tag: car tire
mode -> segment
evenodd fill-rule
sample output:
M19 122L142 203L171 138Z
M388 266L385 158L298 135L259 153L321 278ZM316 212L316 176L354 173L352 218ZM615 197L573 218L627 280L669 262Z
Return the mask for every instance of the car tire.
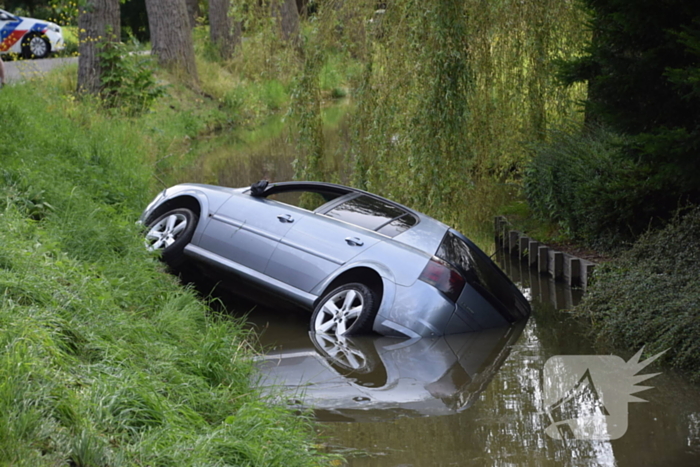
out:
M374 291L362 283L350 283L337 288L324 296L316 306L312 315L310 325L310 331L315 333L334 334L339 337L367 333L371 331L375 316L379 305L379 301Z
M43 35L36 33L31 33L26 35L22 40L22 55L25 59L36 58L40 59L48 56L50 52L51 48L48 38Z
M161 260L170 266L176 268L184 263L184 249L186 245L190 243L199 217L191 210L184 208L178 208L167 212L157 218L153 221L148 223L145 243L148 250L161 252Z
M376 364L375 359L370 352L366 351L365 347L371 346L371 342L360 341L360 343L354 339L374 339L371 337L355 337L355 338L344 336L339 337L334 334L318 333L310 333L310 338L316 350L327 362L332 367L342 375L347 376L355 374L364 374L372 372Z

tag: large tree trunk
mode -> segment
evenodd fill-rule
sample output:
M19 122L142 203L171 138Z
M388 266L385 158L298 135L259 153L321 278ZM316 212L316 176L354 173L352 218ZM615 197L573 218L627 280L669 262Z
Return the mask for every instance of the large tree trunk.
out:
M102 89L102 68L100 62L98 45L105 41L120 41L120 23L119 0L88 0L85 6L81 9L78 21L79 39L79 63L77 91L96 94Z
M194 28L196 25L196 20L200 13L199 2L198 0L186 0L187 11L188 13L188 18L191 28Z
M272 13L273 17L275 17L279 23L282 38L286 41L296 42L299 37L299 14L297 8L297 4L296 0L273 0Z
M222 59L230 59L233 55L235 48L239 45L241 38L241 23L238 21L233 21L229 14L231 4L231 0L209 0L210 41L216 46Z
M198 82L192 34L189 22L185 0L146 0L146 4L152 45L152 52L158 59L159 64L177 73L184 73L194 84Z

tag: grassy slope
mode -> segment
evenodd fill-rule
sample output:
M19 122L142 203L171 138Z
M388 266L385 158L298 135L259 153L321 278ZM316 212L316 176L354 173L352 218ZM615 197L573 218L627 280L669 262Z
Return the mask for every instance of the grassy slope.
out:
M598 338L616 345L636 350L644 346L649 355L666 350L661 362L686 373L693 381L700 382L700 208L695 207L683 219L677 219L663 229L646 233L628 250L596 272L596 282L577 309L591 320Z
M245 334L230 319L212 316L198 299L164 272L159 262L144 251L135 219L150 197L152 162L142 124L111 119L66 97L48 81L5 88L0 94L0 346L0 464L23 465L316 465L325 461L312 452L312 429L305 419L264 404L249 387L250 353Z

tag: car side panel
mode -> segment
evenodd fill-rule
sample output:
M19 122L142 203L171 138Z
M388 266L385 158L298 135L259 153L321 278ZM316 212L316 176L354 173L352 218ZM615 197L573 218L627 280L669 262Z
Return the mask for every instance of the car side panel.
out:
M381 236L376 233L317 214L312 214L305 217L292 228L287 233L272 256L265 272L269 276L306 291L310 291L317 285L348 261L382 240Z
M404 244L433 255L438 249L443 238L449 227L442 223L432 218L421 214L419 223L402 233L394 237L394 241Z
M386 241L380 242L358 255L353 261L361 262L365 261L384 265L391 273L393 281L397 284L405 286L410 286L416 281L430 259L432 255L398 243L387 238Z
M245 195L234 196L225 203L213 214L200 239L199 246L208 250L215 254L260 272L265 272L269 260L282 237L308 212L291 206L261 198L256 198Z
M184 253L198 262L226 271L244 279L246 281L260 287L281 298L309 309L312 308L317 297L304 291L290 286L280 281L271 278L258 271L227 259L195 245L190 244L185 247Z

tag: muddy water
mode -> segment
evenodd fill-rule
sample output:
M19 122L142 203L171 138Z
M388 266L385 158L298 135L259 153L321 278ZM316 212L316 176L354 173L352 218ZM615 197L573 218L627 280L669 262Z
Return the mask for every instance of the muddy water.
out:
M616 421L619 438L611 440L580 439L582 434L552 422L567 420L566 410L552 410L547 361L552 357L590 355L600 353L565 311L580 299L581 294L536 274L504 254L497 254L497 261L531 300L533 315L525 325L479 333L431 339L405 340L371 337L336 340L308 335L309 314L223 297L225 306L232 310L252 310L246 317L255 329L266 352L257 363L261 371L260 386L281 404L300 409L313 408L328 449L345 454L349 466L636 466L700 466L700 387L688 384L683 378L666 371L642 384L654 387L636 395L649 402L614 403L607 407L590 404L593 425ZM199 164L189 173L182 173L182 180L242 186L264 177L276 180L292 179L295 154L281 120L273 120L263 134L241 132L225 141L198 142ZM341 163L347 125L342 122L343 109L326 111L328 147L333 147L327 168L332 171ZM632 354L616 352L622 362L630 360ZM639 373L659 371L653 364Z
M622 407L609 407L608 412L626 410L627 430L618 440L583 440L562 431L562 439L553 439L546 430L552 422L544 393L543 374L546 361L553 356L597 354L581 329L560 310L578 301L581 293L536 275L506 255L498 255L499 263L531 298L534 314L525 326L436 339L400 340L379 337L330 342L307 334L308 315L259 308L249 316L268 351L258 364L263 374L261 386L269 387L276 383L277 400L292 407L313 407L329 448L346 454L350 466L632 466L700 466L700 389L668 371L643 383L654 388L636 394L649 402L626 404ZM659 371L652 365L640 374ZM633 355L618 353L626 362Z

